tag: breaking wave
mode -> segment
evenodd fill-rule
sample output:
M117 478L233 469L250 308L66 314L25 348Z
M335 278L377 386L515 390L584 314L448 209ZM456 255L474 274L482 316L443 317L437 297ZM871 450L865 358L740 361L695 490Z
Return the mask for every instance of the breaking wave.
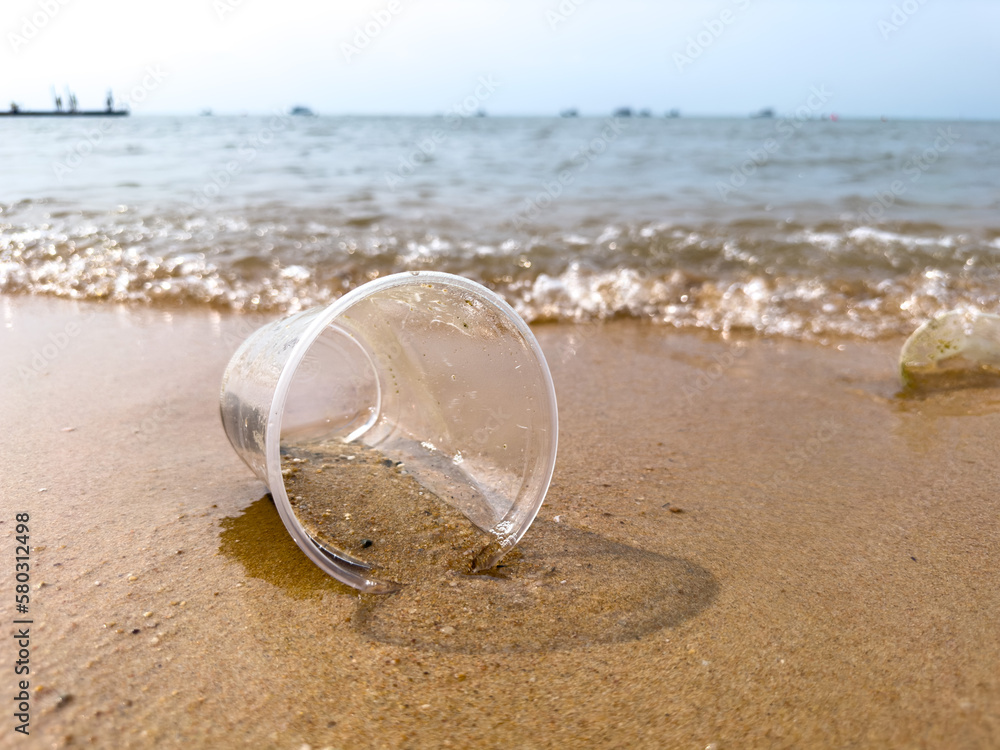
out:
M1000 312L1000 230L982 229L964 234L926 223L862 226L743 220L711 224L646 223L516 231L506 226L484 227L473 240L468 230L418 225L395 226L383 217L334 216L321 223L314 214L275 207L248 214L232 211L211 216L179 213L149 216L123 205L109 213L59 212L42 203L28 201L4 207L0 213L0 293L45 295L126 303L204 305L241 311L292 311L330 301L367 280L398 271L432 269L466 275L498 291L529 321L586 321L628 316L676 326L810 338L832 335L874 338L905 333L929 316L963 304Z

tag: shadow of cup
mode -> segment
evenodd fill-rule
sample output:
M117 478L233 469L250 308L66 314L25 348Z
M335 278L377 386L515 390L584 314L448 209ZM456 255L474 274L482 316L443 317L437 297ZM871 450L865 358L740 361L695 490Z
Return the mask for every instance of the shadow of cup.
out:
M551 522L536 521L532 535L490 575L452 575L410 585L389 596L365 597L352 621L359 634L379 642L422 650L474 654L558 651L594 645L635 641L667 627L673 627L702 612L717 596L718 583L709 571L690 562L615 542L596 534Z

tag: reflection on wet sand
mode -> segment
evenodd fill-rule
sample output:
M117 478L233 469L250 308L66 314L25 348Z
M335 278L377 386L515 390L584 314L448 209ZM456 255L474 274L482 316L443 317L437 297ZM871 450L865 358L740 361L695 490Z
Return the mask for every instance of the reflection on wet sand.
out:
M361 595L353 625L367 639L414 649L466 653L542 652L638 640L661 629L676 626L707 608L718 594L719 585L710 572L690 562L622 544L596 534L540 519L515 551L488 574L468 575L455 571L442 572L389 595ZM356 595L352 590L325 575L300 552L284 528L268 495L252 504L242 515L223 522L221 553L240 562L250 576L265 580L297 599L318 596L327 591Z

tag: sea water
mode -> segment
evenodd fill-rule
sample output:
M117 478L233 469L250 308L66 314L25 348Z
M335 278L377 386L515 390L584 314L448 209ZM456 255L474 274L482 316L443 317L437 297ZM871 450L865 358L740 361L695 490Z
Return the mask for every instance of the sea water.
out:
M462 274L498 290L528 321L586 321L628 316L676 326L806 337L899 335L938 312L965 304L1000 313L1000 123L982 122L617 118L273 117L135 117L110 120L12 119L0 123L0 293L281 312L325 303L369 279L401 270L431 269Z

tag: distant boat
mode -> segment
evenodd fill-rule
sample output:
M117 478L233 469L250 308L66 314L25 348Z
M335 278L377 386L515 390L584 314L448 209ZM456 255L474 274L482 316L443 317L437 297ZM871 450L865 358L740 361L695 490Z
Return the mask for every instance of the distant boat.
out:
M484 118L488 116L486 110L482 109L478 109L475 113L474 117L480 118Z
M310 117L315 116L315 113L309 108L305 106L293 106L288 114L295 116L301 116Z
M128 109L106 110L86 110L64 111L38 110L22 110L19 108L12 108L11 110L0 112L0 117L116 117L131 115Z
M651 109L645 108L638 112L638 116L644 118L648 118L652 116Z
M680 110L675 108L669 111L666 116L669 118L680 118Z
M11 102L9 111L0 112L0 117L78 117L82 116L101 117L129 116L130 112L127 108L115 108L113 93L109 91L106 100L106 107L102 110L82 110L78 108L76 95L67 90L68 109L63 109L63 102L61 97L53 92L55 106L55 110L24 110L15 102Z
M618 117L631 117L633 113L631 107L620 107L614 111L613 116Z
M757 112L750 115L751 118L756 119L769 119L775 117L775 112L773 108L767 107L763 108Z
M561 111L560 116L564 118L571 118L578 117L579 113L577 109L573 108L569 108Z
M207 108L200 111L200 116L206 117L213 116L213 111L211 108Z

